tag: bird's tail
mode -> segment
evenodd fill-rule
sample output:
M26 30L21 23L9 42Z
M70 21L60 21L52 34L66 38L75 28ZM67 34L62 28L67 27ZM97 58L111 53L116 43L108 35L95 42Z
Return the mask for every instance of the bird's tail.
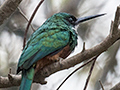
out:
M23 70L22 73L22 79L21 83L20 88L19 90L30 90L31 89L31 85L33 80L34 74L34 68L32 66L31 68L27 70Z

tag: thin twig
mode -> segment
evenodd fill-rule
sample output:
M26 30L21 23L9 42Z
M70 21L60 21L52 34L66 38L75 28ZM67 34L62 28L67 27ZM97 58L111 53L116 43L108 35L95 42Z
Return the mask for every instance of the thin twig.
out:
M10 66L9 73L10 75L11 73L11 68Z
M27 22L29 22L29 21L21 9L18 7L18 9L20 13ZM30 25L31 27L34 32L35 32L35 30L31 24Z
M77 71L81 68L93 61L96 57L96 56L92 58L88 61L76 69L70 74L68 75L66 79L62 82L56 90L59 90L61 86L65 83L70 76L71 76Z
M105 90L103 86L101 81L99 80L100 85L102 89L103 90Z
M35 9L29 21L25 31L23 44L23 49L24 49L26 41L27 33L30 25L37 11L43 2L45 0L41 0Z
M83 47L82 52L86 51L85 50L85 42L83 42Z
M119 24L120 16L120 6L118 6L115 14L116 16L115 15L113 26L114 26L112 31L112 35L115 35L113 34L117 33L118 28Z
M88 85L88 83L92 74L93 69L97 58L99 56L97 56L94 58L92 59L94 60L89 72L88 78L87 79L83 90L87 90L86 89Z

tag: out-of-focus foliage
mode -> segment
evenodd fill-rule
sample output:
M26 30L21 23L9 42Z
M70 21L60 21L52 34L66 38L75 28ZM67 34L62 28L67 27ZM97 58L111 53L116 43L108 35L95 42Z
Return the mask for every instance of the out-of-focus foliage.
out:
M45 0L41 7L39 9L32 23L33 27L36 29L48 18L55 13L60 12L65 12L70 13L77 17L97 14L100 13L107 13L107 15L84 23L82 23L79 25L77 30L79 35L78 45L75 50L73 54L69 56L74 55L82 50L82 44L84 40L86 43L86 48L90 48L101 42L108 35L110 27L111 20L113 20L116 8L119 5L120 1L118 0L66 0ZM16 68L18 60L22 50L23 40L25 30L27 23L27 21L23 18L18 9L16 9L16 10L12 15L11 17L6 20L2 26L0 26L0 75L5 76L7 76L8 73L10 68L12 69L12 73L16 73ZM99 57L96 63L90 82L88 86L88 90L100 90L100 85L98 81L100 79L102 82L105 88L105 90L108 90L118 82L119 82L120 78L120 69L119 71L120 65L120 61L119 63L120 55L120 49L119 51L120 42L116 42L115 44ZM60 90L82 90L84 86L89 69L91 65L92 64L89 64L82 69L71 77L69 79L61 88ZM67 70L64 70L54 74L47 78L48 83L45 85L39 85L34 84L32 88L33 90L37 90L39 87L39 90L55 90L65 77L72 71L79 66L81 65L79 64L74 67ZM29 19L40 0L23 0L19 7L28 18ZM26 37L29 37L33 32L31 28L29 28L28 36ZM6 89L2 89L5 90L17 90L17 88L8 88ZM4 0L0 0L0 5L2 4Z

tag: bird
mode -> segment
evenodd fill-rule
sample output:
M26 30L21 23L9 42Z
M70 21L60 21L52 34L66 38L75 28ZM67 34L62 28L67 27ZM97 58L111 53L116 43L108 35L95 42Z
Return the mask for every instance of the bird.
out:
M33 83L34 74L46 66L51 64L55 62L60 60L60 58L64 59L68 57L74 50L77 45L77 41L78 37L77 33L75 30L75 26L76 26L80 23L91 19L105 15L106 14L100 14L89 16L77 18L71 14L63 12L60 12L53 15L49 18L33 33L28 40L26 45L22 52L21 56L20 56L17 68L17 75L21 70L22 72L22 78L19 90L29 90L31 89L32 81Z

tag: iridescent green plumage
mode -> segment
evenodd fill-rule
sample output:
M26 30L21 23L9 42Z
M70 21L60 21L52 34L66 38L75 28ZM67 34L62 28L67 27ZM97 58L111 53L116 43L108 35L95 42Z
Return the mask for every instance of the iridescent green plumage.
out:
M21 67L22 65L22 68L27 69L34 63L38 60L39 60L49 54L56 51L57 50L62 48L66 46L68 43L71 44L71 50L73 50L77 44L77 35L74 30L73 30L71 25L67 25L68 24L70 24L66 22L66 24L65 23L65 19L64 19L62 14L66 15L66 16L70 14L64 13L59 13L54 15L50 18L37 30L33 33L29 39L27 44L20 58L18 65L18 67ZM59 18L59 22L58 20ZM33 56L34 54L34 58ZM31 59L33 60L30 60Z
M62 49L68 45L69 46L68 50L72 52L77 44L77 35L73 27L82 21L82 22L86 20L91 19L90 17L85 18L81 19L80 20L75 18L74 16L67 13L56 13L58 14L54 14L53 16L46 20L46 22L37 30L32 34L27 43L27 44L24 49L19 60L18 66L17 73L22 70L22 80L20 88L20 90L30 90L30 87L32 83L32 80L34 76L34 71L36 63L40 60L47 56L52 55L58 54L58 52L62 50ZM93 18L97 16L101 16L102 15L96 15L91 17ZM64 52L68 55L70 54L67 54L69 52ZM25 86L26 85L28 86Z

